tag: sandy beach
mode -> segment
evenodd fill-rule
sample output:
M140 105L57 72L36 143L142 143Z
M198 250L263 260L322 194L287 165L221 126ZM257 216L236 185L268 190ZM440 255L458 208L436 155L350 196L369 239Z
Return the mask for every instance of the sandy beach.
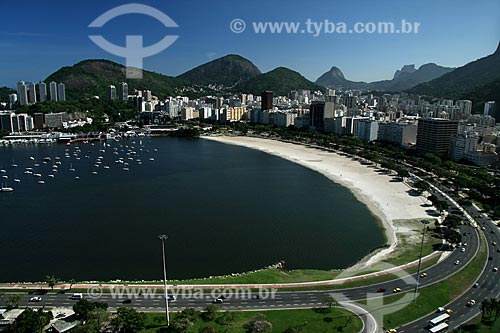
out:
M262 151L291 161L316 171L336 182L350 189L356 197L368 207L374 215L378 216L385 230L388 247L371 254L354 266L356 270L365 268L383 260L393 252L398 244L397 232L408 232L401 220L412 220L424 218L429 218L425 207L421 206L427 201L422 197L412 196L408 194L410 187L401 181L392 181L394 176L377 173L375 167L363 165L356 161L338 154L324 151L296 144L287 143L273 140L250 137L209 136L203 138L227 144L232 144ZM394 221L398 221L397 227Z

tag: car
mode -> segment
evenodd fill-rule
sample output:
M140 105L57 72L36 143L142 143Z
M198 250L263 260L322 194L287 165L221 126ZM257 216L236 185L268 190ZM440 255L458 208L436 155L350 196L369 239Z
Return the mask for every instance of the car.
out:
M490 233L493 234L495 233L494 230L491 230Z
M457 259L454 263L455 265L459 265L460 263L459 259L458 261Z
M485 231L483 230L487 229L483 226L481 228L481 230Z
M446 309L443 307L437 307L439 308L435 311L438 313L444 312Z
M168 295L167 298L169 300L174 301L178 298L174 295Z
M393 293L397 293L401 292L401 288L394 288L393 291Z
M121 302L124 304L128 304L132 303L132 300L129 298L125 299Z
M493 269L493 272L497 272L498 270L497 266L496 268L495 266Z
M464 242L463 245L465 247L468 245L467 242Z
M467 306L470 307L474 306L476 304L475 300L471 299L468 303L467 301Z
M262 297L258 294L255 294L251 296L251 299L255 299L256 300L261 298Z
M39 302L43 299L41 297L35 296L36 297L31 297L29 300L29 302Z
M217 304L223 303L225 301L221 298L217 298L213 300L212 303Z
M56 318L63 318L67 316L66 313L62 312L64 313L59 313L59 314L54 317Z
M479 288L479 283L475 282L477 283L474 283L473 287L475 288Z
M500 253L500 248L498 248L497 251L498 252Z
M397 330L395 329L390 329L385 332L387 333L397 333Z
M377 292L384 292L387 290L385 288L381 287L379 288L378 288Z
M493 241L492 244L494 246L498 245L497 244L496 241Z
M446 312L447 314L451 315L453 312L453 310L451 309L447 309Z
M465 248L461 248L460 252L461 251L463 253L467 250Z
M420 277L423 278L427 277L429 275L425 272L424 272L420 274Z
M490 256L489 255L488 260L493 260L493 258L494 257Z

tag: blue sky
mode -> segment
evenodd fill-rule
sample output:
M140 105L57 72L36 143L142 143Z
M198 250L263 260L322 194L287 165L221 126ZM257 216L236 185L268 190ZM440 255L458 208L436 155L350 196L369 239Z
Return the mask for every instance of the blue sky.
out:
M104 52L88 38L88 34L98 34L118 45L125 45L125 35L144 35L144 45L154 44L166 35L179 35L178 40L166 50L144 60L144 69L174 76L210 60L228 54L239 54L249 59L264 72L283 66L296 70L311 80L315 80L332 66L340 67L347 79L369 81L392 78L394 71L406 64L421 65L430 61L445 66L459 66L491 53L495 50L500 39L500 0L413 0L376 0L345 1L333 0L288 1L266 0L239 1L233 0L147 0L69 1L65 0L43 1L24 0L20 1L1 1L2 23L0 29L0 85L14 86L18 80L39 81L63 66L69 66L84 59L105 58L124 64L124 59ZM322 34L317 37L307 34L257 34L251 31L251 23L258 21L281 21L304 22L308 19L316 21L346 22L349 26L357 22L392 21L398 23L402 20L421 22L419 34ZM99 29L87 27L95 18L113 7L132 2L147 4L164 12L178 24L179 28L166 28L155 19L144 15L130 14L115 18ZM232 33L228 25L234 18L242 18L247 24L247 29L241 34Z

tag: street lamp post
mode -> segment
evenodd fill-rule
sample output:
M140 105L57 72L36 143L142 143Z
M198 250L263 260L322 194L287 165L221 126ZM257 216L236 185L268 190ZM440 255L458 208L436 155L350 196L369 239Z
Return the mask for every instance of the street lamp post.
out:
M416 301L419 285L420 278L420 274L422 259L423 249L425 236L427 229L427 228L424 224L424 229L422 235L422 239L420 251L418 266L417 274L417 278L415 290L414 295L414 302Z
M162 246L163 267L164 277L164 290L165 302L166 316L167 326L169 326L169 313L168 302L167 281L166 269L165 248L165 242L168 238L169 237L165 235L161 235L157 237L161 240Z

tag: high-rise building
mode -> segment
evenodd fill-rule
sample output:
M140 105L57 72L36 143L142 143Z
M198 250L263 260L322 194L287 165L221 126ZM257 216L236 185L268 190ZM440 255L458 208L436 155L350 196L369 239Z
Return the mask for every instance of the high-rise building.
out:
M34 128L34 129L38 130L42 130L45 126L45 118L44 113L35 113L33 118Z
M65 91L65 87L64 83L59 83L57 87L58 102L59 101L66 101Z
M17 101L17 94L15 93L11 93L13 94L9 94L9 108L12 108L13 106Z
M143 93L144 100L148 102L152 100L152 94L150 90L145 90Z
M47 88L45 83L44 82L40 82L38 85L39 91L39 102L45 102L47 99Z
M21 106L27 105L28 104L28 100L27 87L24 81L19 81L17 85L17 89L19 102Z
M310 111L309 115L310 119L310 127L315 130L322 131L324 130L324 122L325 106L325 102L319 101L314 101L310 106Z
M53 101L58 101L57 90L57 86L56 82L53 81L49 83L49 88L50 100Z
M271 91L265 91L261 93L261 109L262 111L266 110L270 110L273 109L273 92Z
M27 84L28 94L28 102L29 104L33 104L37 103L37 98L36 87L35 83L31 82Z
M108 86L106 95L108 100L115 100L117 99L117 95L116 88L114 85L109 85L111 86Z
M490 116L495 118L496 120L496 122L500 122L500 111L498 115L497 116L495 101L489 101L485 103L484 108L484 116Z
M468 100L457 100L455 104L460 110L463 115L466 116L466 117L471 115L472 107L472 101Z
M128 99L128 84L124 82L122 82L119 84L118 91L118 99L121 101L127 101Z
M373 120L365 119L361 119L358 123L356 136L361 140L366 142L370 142L376 140L377 140L378 136L379 124L377 121Z
M433 153L440 155L444 155L448 153L452 136L457 135L458 126L458 122L439 118L432 118L424 119L422 118L418 120L416 148L421 151Z

